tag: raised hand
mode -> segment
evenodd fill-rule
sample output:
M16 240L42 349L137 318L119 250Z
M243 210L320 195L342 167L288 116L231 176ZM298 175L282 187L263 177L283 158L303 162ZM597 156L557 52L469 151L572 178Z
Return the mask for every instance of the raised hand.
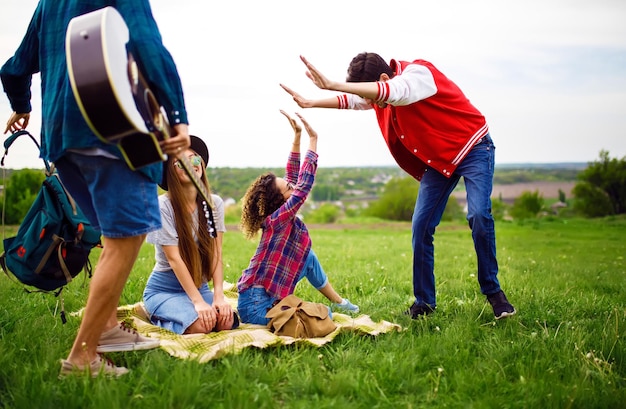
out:
M308 70L306 73L307 76L318 88L327 90L332 89L332 81L329 80L317 69L303 56L300 56L300 58L307 68Z
M300 126L296 120L288 115L285 111L281 109L280 111L289 121L292 128L296 134L300 134L302 130L301 126Z
M285 85L283 84L279 84L287 93L291 95L294 101L302 108L309 108L313 107L313 101L305 98Z
M305 129L308 134L311 141L316 140L318 136L316 131L312 129L312 128L306 120L298 113L295 114L300 118L305 128Z

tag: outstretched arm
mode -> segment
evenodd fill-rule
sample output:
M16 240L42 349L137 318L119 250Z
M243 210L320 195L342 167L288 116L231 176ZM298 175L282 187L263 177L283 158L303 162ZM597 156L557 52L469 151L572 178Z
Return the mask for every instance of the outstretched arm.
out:
M332 81L327 78L303 56L299 56L309 71L306 72L307 77L320 89L336 91L350 94L354 94L366 99L375 100L378 96L379 90L379 86L377 82L344 82ZM292 96L294 100L300 107L305 108L317 107L326 108L339 108L339 103L337 97L319 100L309 100L304 98L299 94L282 84L281 87Z
M283 84L279 84L283 89L292 96L294 101L302 108L333 108L338 109L339 105L337 97L325 98L327 99L311 100L307 99L285 85Z

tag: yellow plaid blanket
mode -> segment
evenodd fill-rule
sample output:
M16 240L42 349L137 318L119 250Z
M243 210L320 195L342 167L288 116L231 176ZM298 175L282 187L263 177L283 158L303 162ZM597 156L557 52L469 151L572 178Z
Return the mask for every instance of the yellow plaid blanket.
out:
M134 326L138 332L143 335L157 338L161 340L160 348L177 358L196 360L202 363L230 354L236 354L248 347L255 347L262 348L299 343L308 344L319 347L331 341L341 332L352 331L358 333L375 336L382 333L403 330L400 325L385 321L375 322L368 316L363 314L356 317L333 312L333 320L337 325L337 329L325 337L317 338L297 338L275 335L265 326L250 324L243 324L237 329L206 334L194 334L180 335L151 324L148 320L142 302L135 304L124 306L118 308L118 318ZM225 284L225 297L235 308L237 303L237 293Z

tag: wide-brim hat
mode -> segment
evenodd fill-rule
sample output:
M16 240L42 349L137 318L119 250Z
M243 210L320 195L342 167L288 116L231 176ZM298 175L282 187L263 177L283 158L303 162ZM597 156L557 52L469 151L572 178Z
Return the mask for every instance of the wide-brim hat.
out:
M191 142L190 149L200 155L204 162L205 166L209 165L208 164L209 158L209 153L208 148L204 141L200 138L194 135L190 135L190 140ZM163 164L162 179L159 185L163 190L168 190L167 179L167 161L164 161Z

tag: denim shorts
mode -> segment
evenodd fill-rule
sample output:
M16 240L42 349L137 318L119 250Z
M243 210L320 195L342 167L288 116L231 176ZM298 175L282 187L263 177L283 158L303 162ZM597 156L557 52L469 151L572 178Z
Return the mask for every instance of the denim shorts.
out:
M153 182L145 175L139 171L132 171L123 160L99 156L84 155L68 151L64 156L54 163L64 185L79 207L93 226L101 231L104 237L115 238L122 238L142 235L161 228L161 220L158 199L157 184Z
M270 320L264 316L270 310L277 299L269 295L264 288L256 287L250 287L239 294L237 311L238 311L240 318L243 323L248 323L260 325L267 325Z

